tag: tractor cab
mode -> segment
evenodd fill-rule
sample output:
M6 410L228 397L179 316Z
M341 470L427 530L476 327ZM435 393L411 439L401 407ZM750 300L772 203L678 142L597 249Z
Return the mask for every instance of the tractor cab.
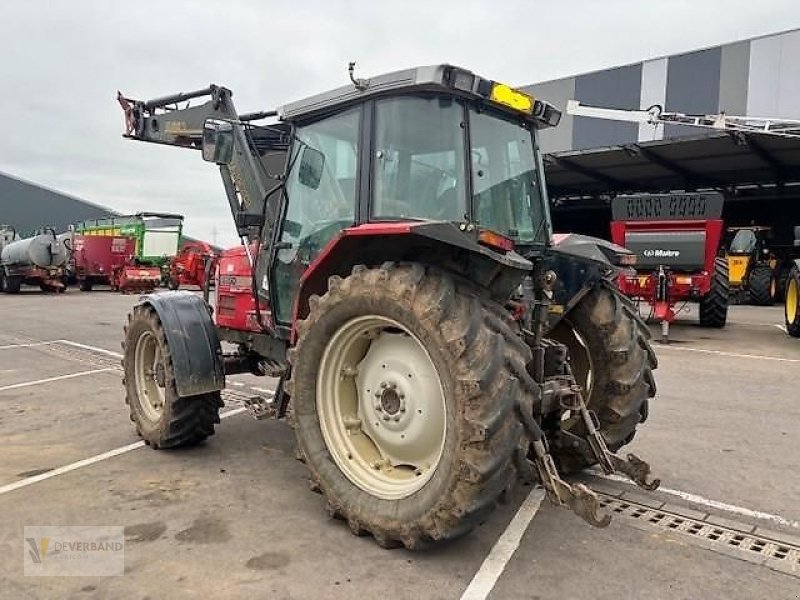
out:
M273 269L260 271L261 293L273 305L276 322L290 323L293 305L302 277L333 239L347 231L384 224L390 232L392 224L405 223L411 227L434 223L442 224L429 235L440 238L468 238L504 255L514 248L544 245L550 237L551 229L537 140L537 129L557 125L561 113L548 104L505 86L452 66L440 65L391 73L281 107L276 114L282 124L291 126L291 141L282 178L284 189L267 200L277 206L264 211L281 213L277 228L262 237L261 263L271 263ZM222 165L235 161L235 130L225 121L210 118L204 124L204 157ZM397 240L398 259L402 259L404 244ZM425 242L424 246L435 254L435 243Z

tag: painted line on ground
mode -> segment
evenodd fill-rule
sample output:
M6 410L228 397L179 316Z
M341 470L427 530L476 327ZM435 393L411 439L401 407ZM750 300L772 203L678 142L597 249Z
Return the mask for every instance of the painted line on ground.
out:
M146 445L144 441L138 441L119 448L78 461L69 464L38 475L32 476L6 485L0 486L0 495L23 488L60 475L130 452ZM247 409L242 406L220 414L220 419L224 419L246 411Z
M41 341L39 342L25 343L11 344L0 346L0 350L26 348L34 347L53 344L59 341Z
M8 385L4 386L0 386L0 392L8 390L16 389L63 380L89 375L118 370L115 368L102 368L63 375L37 380Z
M783 526L800 529L800 521L790 519L774 514L735 505L711 499L695 494L661 486L656 491L678 497L688 502L695 504L717 509L726 512L746 517L769 521ZM608 475L599 472L595 472L591 474L596 477L626 484L631 487L637 487L634 483L623 477L614 474Z
M795 363L800 363L800 359L796 359L763 355L758 355L734 353L722 351L706 349L682 347L665 345L660 345L656 348L661 351L661 349L683 351L703 353L729 357L751 359L755 359Z
M773 324L773 326L785 333L787 333L787 330L785 326L780 324Z
M236 381L232 381L231 380L230 385L238 387L244 387L245 385L244 383Z
M122 358L123 354L98 347L84 344L72 341L71 340L59 339L53 343L59 343L96 352L117 358Z
M461 600L483 600L488 597L519 545L522 537L539 508L545 495L544 489L537 485L530 492L505 530L498 539L467 587L461 596Z

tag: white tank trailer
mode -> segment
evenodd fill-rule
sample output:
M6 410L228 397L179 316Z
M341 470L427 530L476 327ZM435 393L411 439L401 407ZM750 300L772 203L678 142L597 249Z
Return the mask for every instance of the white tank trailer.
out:
M15 241L5 245L0 253L0 276L4 289L8 293L15 293L19 292L21 284L37 285L44 291L63 291L65 286L62 280L64 272L64 267L68 259L68 252L62 240L57 237L54 232L50 231L30 238Z

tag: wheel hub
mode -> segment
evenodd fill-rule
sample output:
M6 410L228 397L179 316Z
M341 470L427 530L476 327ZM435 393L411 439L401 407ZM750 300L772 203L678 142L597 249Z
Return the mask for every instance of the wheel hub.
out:
M157 384L160 388L165 388L165 371L164 367L162 363L158 363L155 367L154 372L154 377Z
M397 414L401 408L402 404L401 396L396 392L396 385L392 383L380 393L380 406L379 410L382 410L387 416L393 416Z

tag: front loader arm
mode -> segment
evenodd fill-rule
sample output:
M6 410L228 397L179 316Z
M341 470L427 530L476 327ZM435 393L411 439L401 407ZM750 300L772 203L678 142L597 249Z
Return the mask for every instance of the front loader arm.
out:
M283 169L288 142L288 130L282 126L262 127L254 125L253 121L275 115L271 111L238 116L231 98L232 92L226 88L212 84L207 88L145 101L131 100L118 91L117 98L125 113L125 138L201 150L204 123L208 118L228 121L233 125L234 149L232 162L218 165L230 207L239 236L269 244L273 226L278 217L279 210L277 198L272 199L265 207L265 198L276 186ZM192 100L207 98L204 103L191 105ZM182 108L177 103L187 103Z

